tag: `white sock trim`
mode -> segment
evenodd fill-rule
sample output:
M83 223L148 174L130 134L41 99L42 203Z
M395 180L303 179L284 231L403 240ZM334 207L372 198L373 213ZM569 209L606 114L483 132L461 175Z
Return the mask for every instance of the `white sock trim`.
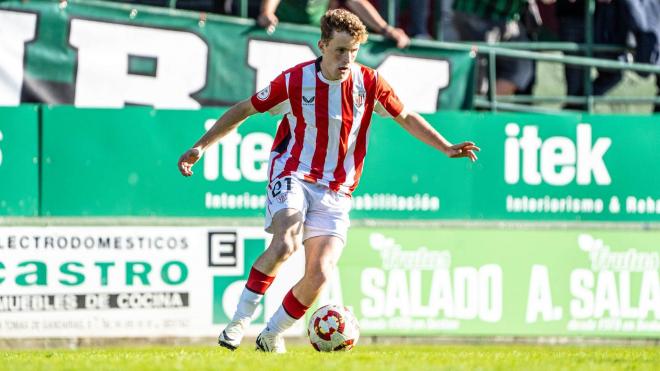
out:
M282 304L268 322L267 327L268 331L280 334L282 333L294 325L298 320L288 315L284 308Z
M244 288L239 299L236 311L232 319L234 321L238 320L243 321L251 321L254 314L263 296L262 294L258 294L246 288Z

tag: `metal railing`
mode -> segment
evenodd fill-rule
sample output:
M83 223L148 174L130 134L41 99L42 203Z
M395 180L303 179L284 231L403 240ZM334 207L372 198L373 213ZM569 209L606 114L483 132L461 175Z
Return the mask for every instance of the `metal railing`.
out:
M646 73L660 74L660 66L654 65L585 57L566 55L557 55L542 53L538 51L522 50L499 44L476 43L472 45L461 43L456 43L416 40L415 44L426 47L448 50L466 51L487 56L489 60L489 74L490 86L494 86L496 75L494 60L496 56L527 59L544 62L549 62L594 68L603 68L619 70L627 70ZM569 96L563 97L504 96L495 95L494 89L489 89L489 95L487 101L478 96L474 103L480 108L490 108L493 112L499 109L528 111L549 110L544 108L526 106L518 103L541 103L553 102L558 103L587 103L588 111L592 113L594 103L600 102L615 103L660 103L660 98L656 97L574 97ZM564 42L561 46L565 49L573 50L580 49L582 45ZM603 48L613 48L608 45Z
M604 68L622 70L628 70L656 74L656 78L660 78L660 67L645 64L620 62L604 59L597 59L593 58L595 52L624 52L625 48L621 46L594 44L594 17L596 5L596 0L585 0L585 44L562 42L501 42L496 45L479 42L473 44L477 46L477 53L486 55L488 59L488 77L489 91L487 101L476 95L475 103L478 107L489 108L495 112L499 108L514 110L534 111L547 109L523 105L519 103L568 103L585 104L588 112L593 112L595 103L651 103L660 104L660 97L626 97L594 96L591 68ZM496 79L495 60L497 56L503 56L566 64L585 67L584 80L584 96L545 97L531 96L500 96L495 94L494 88ZM434 20L437 38L442 45L444 38L443 29L440 18L443 0L438 0ZM585 57L579 57L568 55L547 57L533 53L541 51L583 52ZM386 0L388 22L396 21L395 8L396 0ZM532 53L509 53L502 49L524 50Z

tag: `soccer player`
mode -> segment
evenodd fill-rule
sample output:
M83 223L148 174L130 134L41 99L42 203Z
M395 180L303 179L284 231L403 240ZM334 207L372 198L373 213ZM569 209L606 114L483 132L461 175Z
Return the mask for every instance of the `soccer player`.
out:
M452 158L466 157L475 162L478 148L472 141L452 145L417 113L407 111L387 82L376 71L354 62L361 44L367 40L367 29L354 14L341 8L326 12L321 21L321 39L318 43L322 55L318 59L302 63L280 74L268 86L251 97L233 106L188 150L179 158L178 167L183 176L192 176L191 168L201 157L204 150L240 125L246 118L258 112L283 113L284 117L277 131L269 161L265 228L274 235L269 246L254 263L232 320L219 336L219 345L233 350L239 346L245 330L260 301L277 274L283 262L303 245L305 249L305 275L285 296L282 304L256 339L257 349L268 352L286 352L282 333L294 324L316 300L336 265L346 241L352 193L358 184L363 167L372 112L391 117L412 135Z

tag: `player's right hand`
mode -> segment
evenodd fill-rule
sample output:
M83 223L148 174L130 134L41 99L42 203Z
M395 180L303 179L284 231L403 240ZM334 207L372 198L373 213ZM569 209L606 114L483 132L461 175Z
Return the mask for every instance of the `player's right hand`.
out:
M178 166L179 170L183 176L189 177L189 176L193 175L192 166L200 159L202 155L202 151L198 148L191 148L181 155L178 162Z

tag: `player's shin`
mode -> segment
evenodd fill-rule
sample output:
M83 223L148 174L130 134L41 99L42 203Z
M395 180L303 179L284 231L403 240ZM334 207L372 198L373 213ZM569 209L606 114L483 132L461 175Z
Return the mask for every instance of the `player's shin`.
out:
M267 325L267 331L279 334L282 333L295 324L295 322L304 316L309 307L301 303L294 295L291 289L285 296L281 305L273 316L272 316Z
M239 300L238 306L233 318L233 321L250 321L255 312L257 307L263 296L272 283L275 277L267 275L257 270L253 267L248 277L248 280Z
M274 277L266 275L253 267L249 275L248 280L239 300L236 311L231 322L223 329L218 338L218 344L223 347L233 350L239 347L244 334L247 327L251 321L256 309L264 294L273 281Z

